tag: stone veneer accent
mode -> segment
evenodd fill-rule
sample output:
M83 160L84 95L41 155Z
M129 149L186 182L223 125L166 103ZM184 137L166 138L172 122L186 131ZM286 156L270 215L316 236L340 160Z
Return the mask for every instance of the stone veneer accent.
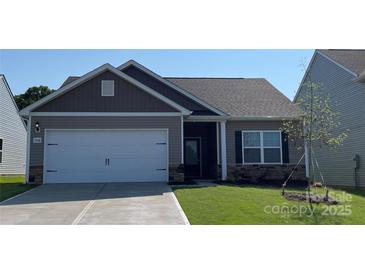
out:
M42 184L43 182L43 166L30 166L29 169L29 183L36 184ZM180 165L176 166L170 166L169 169L169 181L182 182L184 182L185 177L184 174L184 167L183 165Z
M29 169L29 183L34 184L42 184L43 182L43 166L39 165L37 166L30 166Z
M43 182L43 166L30 166L29 169L29 183L34 184L42 184ZM184 180L184 167L181 163L181 165L176 166L170 166L169 169L169 181L183 182Z
M227 165L227 177L236 181L244 180L248 180L255 183L262 181L267 181L284 180L288 177L292 170L296 166L293 164L271 165L252 165L232 164ZM296 169L291 178L291 180L306 180L305 171L305 165L299 165Z
M181 164L177 166L175 165L170 165L169 168L169 181L182 182L184 182L185 177L184 174L184 166L185 165Z

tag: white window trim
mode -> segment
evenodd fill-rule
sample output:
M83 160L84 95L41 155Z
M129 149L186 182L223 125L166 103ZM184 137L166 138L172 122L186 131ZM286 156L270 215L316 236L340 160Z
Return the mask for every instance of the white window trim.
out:
M259 164L264 165L283 164L282 149L282 142L281 131L279 130L243 130L241 135L242 149L241 154L242 152L242 164L245 165L255 165ZM245 163L244 156L244 148L245 150L244 143L244 133L246 132L259 132L260 136L260 146L250 147L246 147L249 148L259 148L260 150L260 154L261 162L253 163ZM265 163L264 160L264 148L280 148L280 162ZM275 132L279 133L280 139L280 147L274 146L264 146L263 139L263 133L266 132Z
M113 97L115 93L115 89L114 80L102 80L101 83L101 96L104 97ZM105 94L104 89L104 81L105 83L109 82L112 83L112 94Z

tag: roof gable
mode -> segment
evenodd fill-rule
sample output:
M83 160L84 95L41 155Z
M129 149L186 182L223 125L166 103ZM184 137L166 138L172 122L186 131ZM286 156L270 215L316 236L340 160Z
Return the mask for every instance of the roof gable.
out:
M2 74L0 74L0 81L1 81L0 85L1 90L0 92L3 93L0 97L5 96L9 98L10 98L10 100L3 97L2 100L4 99L6 102L1 101L2 103L2 108L3 106L3 102L4 104L8 101L6 110L12 109L18 118L22 125L26 128L26 126L24 122L19 115L19 110L17 105L15 101L9 85L4 75ZM5 115L1 115L2 118ZM5 88L1 88L2 86ZM11 99L11 104L10 102Z
M354 73L358 76L363 72L365 71L365 50L336 50L338 49L330 50L325 50L321 49L316 51L330 59L336 63L344 67Z
M71 83L80 78L79 76L69 76L62 84L60 87L61 88Z
M50 101L55 99L63 94L72 90L78 86L102 73L106 71L109 71L115 74L119 77L125 80L138 87L144 91L157 98L176 109L185 115L189 115L190 111L167 98L150 88L137 81L131 77L120 71L115 68L109 64L105 64L75 80L65 85L58 90L45 97L41 99L29 106L20 111L21 116L27 116L32 111Z
M190 110L194 110L193 115L217 115L204 106L198 104L197 101L204 102L206 106L211 106L215 109L218 109L223 117L228 115L236 117L243 117L247 118L254 117L258 118L263 117L267 118L284 117L295 117L296 107L293 103L266 80L262 78L189 78L167 77L155 76L155 74L132 60L119 67L125 73L153 89L158 91L168 98ZM78 79L79 78L73 76L66 79L64 85ZM177 92L176 89L183 90L184 94ZM185 95L190 93L191 99ZM193 100L191 98L197 98Z
M133 60L131 60L118 67L118 69L124 72L132 77L148 86L157 90L165 96L175 101L189 109L193 111L193 114L218 115L226 115L226 113L218 108L215 107L195 96L195 95L184 89L167 80L145 67Z
M313 65L317 59L317 56L319 56L339 67L355 77L359 77L356 79L361 82L365 82L365 67L364 67L363 71L358 74L355 73L356 67L360 67L365 66L365 55L365 50L315 50L311 59L304 74L300 84L299 85L295 96L293 102L297 102L299 96L301 92L302 88ZM349 67L354 66L352 71ZM336 60L332 58L337 56ZM355 53L351 57L351 53ZM344 66L345 63L348 67ZM356 62L356 66L354 65ZM357 60L355 59L360 58ZM340 61L341 63L337 62Z
M35 109L34 112L115 112L113 113L122 112L134 113L137 112L143 113L150 112L177 112L177 110L159 99L144 91L140 88L121 78L113 72L107 70L76 87L61 95L56 100L52 100ZM102 96L101 93L102 80L112 80L114 83L114 96Z

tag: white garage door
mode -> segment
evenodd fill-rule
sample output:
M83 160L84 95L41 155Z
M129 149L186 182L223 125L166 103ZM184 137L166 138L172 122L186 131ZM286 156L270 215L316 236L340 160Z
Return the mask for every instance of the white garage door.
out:
M101 182L130 182L167 181L168 177L168 156L167 130L47 130L45 140L44 179L45 183L78 183Z

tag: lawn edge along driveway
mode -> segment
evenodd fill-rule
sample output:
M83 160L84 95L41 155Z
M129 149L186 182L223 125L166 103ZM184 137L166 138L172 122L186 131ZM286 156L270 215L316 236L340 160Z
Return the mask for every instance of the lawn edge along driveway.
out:
M24 184L24 177L22 176L0 176L0 203L19 195L32 189L37 186L35 185Z
M309 204L305 202L290 201L281 196L281 188L269 187L232 185L226 184L227 185L198 186L174 186L173 190L191 224L204 225L216 225L220 224L225 225L241 224L258 225L281 225L286 224L290 225L321 224L333 225L334 224L365 224L365 189L334 188L330 193L334 194L339 197L340 204L330 206L322 203L318 205L313 205L314 211L312 215L309 209ZM315 192L324 193L324 188L314 190ZM306 210L304 213L295 213L299 209ZM302 189L293 189L289 191L305 191Z

